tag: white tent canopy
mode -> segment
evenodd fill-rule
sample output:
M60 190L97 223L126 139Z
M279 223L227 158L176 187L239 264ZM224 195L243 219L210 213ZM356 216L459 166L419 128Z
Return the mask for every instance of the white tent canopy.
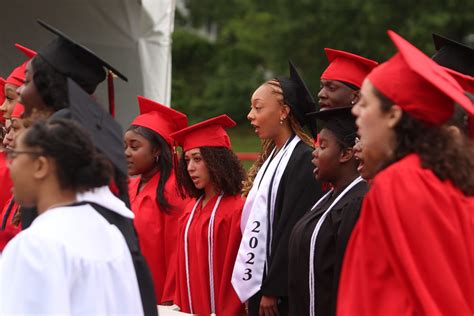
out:
M5 77L24 60L23 55L13 46L16 42L36 51L54 37L53 35L38 25L35 20L40 19L58 28L74 39L88 47L128 77L129 83L124 82L119 79L115 79L115 94L117 119L125 128L138 112L136 96L143 95L166 105L170 105L171 67L171 39L174 23L175 0L39 0L24 0L22 1L5 1L1 7L2 13L0 39L0 76ZM107 105L107 90L106 83L101 83L96 94L103 105Z

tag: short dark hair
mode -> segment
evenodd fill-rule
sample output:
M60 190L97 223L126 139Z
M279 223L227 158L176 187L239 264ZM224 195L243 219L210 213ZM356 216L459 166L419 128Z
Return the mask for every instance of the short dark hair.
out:
M168 211L171 206L164 194L165 187L166 183L170 176L173 169L173 165L172 152L170 146L162 136L150 129L142 126L136 125L131 125L126 131L132 131L142 136L147 139L150 143L153 149L160 149L161 153L158 162L158 169L160 173L160 177L156 191L156 201L161 208L166 212Z
M403 111L402 117L395 128L397 146L394 153L394 159L386 164L387 166L392 163L401 159L411 153L416 153L421 157L422 167L431 169L437 176L441 180L449 180L466 195L474 195L474 162L474 144L464 135L460 135L461 143L453 141L453 137L447 125L439 126L433 126L411 117L407 112ZM374 92L381 102L381 110L386 113L395 103L393 102L374 87Z
M109 184L113 171L111 163L100 153L95 148L88 133L79 125L71 120L61 119L55 119L50 121L42 120L37 121L27 130L23 140L26 146L38 148L45 156L53 158L56 164L58 180L60 184L63 188L72 189L81 192Z
M53 68L41 55L36 55L31 61L34 74L33 75L33 80L38 92L42 99L44 104L55 112L60 110L69 107L67 83L67 77Z
M214 184L216 191L228 196L232 196L237 194L241 191L245 177L245 172L240 161L233 151L225 147L200 147L201 155L209 171L211 182ZM196 198L204 194L204 189L200 190L196 188L187 170L187 164L184 158L184 152L179 162L177 174L177 180L179 191L183 197L188 196Z

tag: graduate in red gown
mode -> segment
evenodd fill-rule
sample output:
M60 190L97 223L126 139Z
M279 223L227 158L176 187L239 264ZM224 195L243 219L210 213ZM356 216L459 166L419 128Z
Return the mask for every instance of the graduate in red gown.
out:
M174 302L184 312L200 315L245 315L244 305L240 301L231 284L231 279L233 268L241 238L240 222L244 199L240 193L245 173L238 159L231 149L230 140L224 128L232 127L236 124L225 114L189 127L172 135L183 146L183 157L180 161L177 176L180 189L186 194L194 198L187 206L184 214L180 220L180 227L177 269L177 284Z
M19 205L15 201L11 194L10 197L5 205L4 205L0 214L0 232L7 231L9 236L13 236L21 230L20 216L19 211ZM3 144L7 151L15 147L15 140L19 133L25 129L29 124L22 119L24 108L22 104L17 103L14 108L13 112L11 113L10 124L8 131L3 141ZM7 237L3 239L7 242ZM9 171L8 176L9 178Z
M5 125L5 133L14 133L15 126L13 126L15 120L19 120L24 110L23 105L19 103L20 97L16 90L25 82L25 69L28 61L27 60L13 70L7 78L6 80L0 80L0 89L2 90L0 113ZM13 185L9 174L5 157L5 153L1 150L0 155L0 210L4 210L9 204L12 198L11 190ZM33 58L36 54L36 52L19 44L15 44L15 47L25 55L29 59ZM7 148L8 140L7 141L8 135L5 134L2 140L4 149Z
M137 176L129 181L129 194L132 210L135 214L134 224L137 231L141 249L151 271L154 283L156 298L159 304L167 304L171 302L174 294L175 280L175 259L177 248L178 228L178 220L181 215L186 204L189 200L180 197L177 190L173 165L173 146L174 142L168 135L187 126L187 118L184 114L146 98L138 96L138 100L141 114L135 118L124 137L125 149L129 176Z
M340 282L337 315L472 315L474 310L474 249L472 241L474 234L473 210L474 178L473 144L462 133L453 133L452 128L444 124L453 115L454 103L459 103L471 116L474 112L472 102L465 96L461 87L448 73L396 33L388 31L399 52L369 74L364 82L361 92L361 100L352 111L357 117L358 132L364 144L364 159L366 171L375 177L363 203L360 219L354 230L346 252Z

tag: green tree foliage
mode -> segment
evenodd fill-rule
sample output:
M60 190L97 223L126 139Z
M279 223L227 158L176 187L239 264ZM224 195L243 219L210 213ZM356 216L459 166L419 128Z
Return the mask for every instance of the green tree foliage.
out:
M468 0L277 0L187 0L186 5L189 15L181 15L178 11L173 39L173 66L172 105L187 113L193 122L226 112L238 122L244 121L250 105L250 95L264 80L288 73L287 60L291 58L300 70L315 98L319 87L319 78L327 63L323 48L328 47L350 51L382 62L395 53L395 49L386 35L386 30L391 29L399 33L429 55L434 53L431 37L433 32L461 41L474 32L474 1ZM202 30L211 30L212 36L204 36Z

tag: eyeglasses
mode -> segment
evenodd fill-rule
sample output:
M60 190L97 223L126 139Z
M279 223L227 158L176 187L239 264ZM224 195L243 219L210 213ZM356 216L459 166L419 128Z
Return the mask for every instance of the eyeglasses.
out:
M6 149L5 151L7 160L11 162L13 160L22 154L32 155L38 157L44 154L42 152L34 151L19 151L11 149Z

